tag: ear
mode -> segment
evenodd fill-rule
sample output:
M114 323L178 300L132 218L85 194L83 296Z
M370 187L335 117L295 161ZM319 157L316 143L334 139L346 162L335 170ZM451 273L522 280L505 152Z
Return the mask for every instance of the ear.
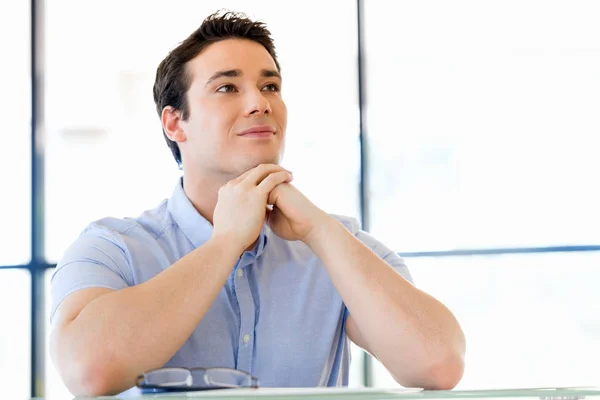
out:
M178 143L185 142L186 140L186 135L182 128L181 123L181 111L175 110L172 106L168 106L162 109L161 119L164 130L166 134L169 139Z

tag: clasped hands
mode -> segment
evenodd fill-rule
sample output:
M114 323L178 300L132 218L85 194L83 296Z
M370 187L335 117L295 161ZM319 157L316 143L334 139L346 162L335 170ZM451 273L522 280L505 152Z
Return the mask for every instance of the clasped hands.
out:
M300 240L308 244L319 227L326 223L331 218L315 205L290 183L293 178L291 173L279 165L271 164L261 164L230 181L219 189L217 202L213 216L213 237L227 238L228 242L236 246L242 251L252 245L259 235L265 220L277 236L290 241Z

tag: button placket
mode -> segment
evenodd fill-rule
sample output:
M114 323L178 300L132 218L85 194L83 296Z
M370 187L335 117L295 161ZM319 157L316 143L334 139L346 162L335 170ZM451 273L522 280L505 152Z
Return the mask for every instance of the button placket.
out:
M240 326L238 342L238 355L236 364L238 369L251 372L254 347L254 336L255 314L254 303L247 277L249 272L239 265L235 273L236 277L234 281L235 289L239 306L240 314Z

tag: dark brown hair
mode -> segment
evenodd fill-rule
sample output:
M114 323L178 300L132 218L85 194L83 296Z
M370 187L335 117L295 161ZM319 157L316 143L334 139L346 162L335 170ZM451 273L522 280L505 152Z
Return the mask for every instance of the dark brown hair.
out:
M244 13L218 11L205 19L198 29L171 51L159 65L157 69L153 91L153 95L157 112L160 118L163 110L168 105L181 112L183 121L190 117L186 97L187 92L191 84L192 77L186 71L186 64L195 57L204 49L214 43L227 39L237 38L250 40L260 44L270 53L279 71L280 66L276 56L275 48L271 34L264 23L250 20ZM177 143L169 139L163 128L163 135L176 161L181 169L181 154Z

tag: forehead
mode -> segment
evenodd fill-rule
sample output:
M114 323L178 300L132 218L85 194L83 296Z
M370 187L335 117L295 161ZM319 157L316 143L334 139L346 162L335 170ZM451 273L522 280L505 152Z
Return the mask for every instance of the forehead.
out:
M265 48L260 44L251 40L241 39L227 39L212 44L208 46L187 64L187 72L191 74L193 82L206 82L215 72L229 70L237 69L241 70L244 75L255 76L259 76L261 70L277 70L276 64L271 56Z

